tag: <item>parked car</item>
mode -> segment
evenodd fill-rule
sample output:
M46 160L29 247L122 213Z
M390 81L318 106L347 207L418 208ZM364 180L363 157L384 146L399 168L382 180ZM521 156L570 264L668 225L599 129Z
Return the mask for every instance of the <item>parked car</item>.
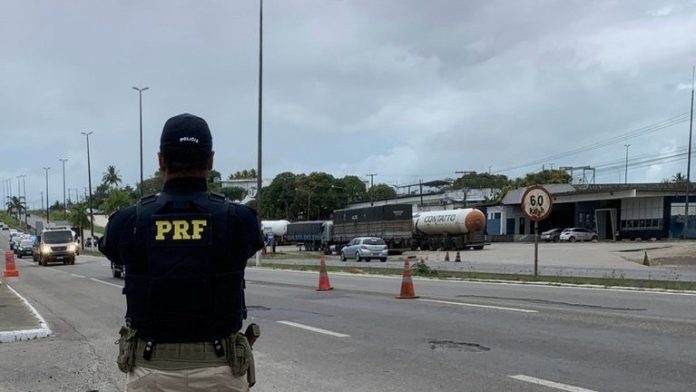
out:
M21 240L16 248L16 252L18 257L21 258L26 255L31 256L33 256L33 248L34 240L31 238L26 238L26 237Z
M378 258L382 262L387 261L388 251L386 243L383 239L376 237L358 237L350 241L346 246L341 249L341 260L345 261L349 258L354 258L357 262L364 260L369 261L373 258Z
M560 240L560 235L564 229L562 228L555 228L550 230L542 232L541 235L541 240L548 242L552 241L555 242L559 242Z
M580 241L597 241L599 237L596 232L588 229L582 228L570 228L563 230L559 237L560 241L567 241L571 242Z

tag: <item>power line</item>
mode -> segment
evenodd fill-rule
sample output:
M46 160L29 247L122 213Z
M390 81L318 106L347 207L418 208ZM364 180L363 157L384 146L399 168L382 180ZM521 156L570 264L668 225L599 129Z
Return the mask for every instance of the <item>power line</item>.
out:
M689 117L689 113L683 113L678 115L656 123L647 125L622 134L579 147L522 164L502 169L495 173L507 172L531 166L542 164L546 162L559 159L600 148L613 144L619 143L634 138L662 130L687 121Z

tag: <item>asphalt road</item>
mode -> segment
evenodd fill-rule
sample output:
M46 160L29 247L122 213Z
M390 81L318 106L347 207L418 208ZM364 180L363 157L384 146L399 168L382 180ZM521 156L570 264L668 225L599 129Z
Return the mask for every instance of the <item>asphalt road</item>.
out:
M317 273L249 268L247 273L250 316L262 326L263 335L255 347L258 384L253 391L559 391L696 391L696 296L615 290L532 286L414 279L418 300L396 300L401 282L397 277L330 275L333 291L316 292ZM0 345L0 391L122 391L124 377L115 366L116 347L114 341L125 310L121 279L111 278L107 262L102 258L80 256L76 265L40 267L28 259L17 261L21 276L9 283L31 302L44 317L56 334L41 340ZM0 248L6 245L6 234L0 235Z

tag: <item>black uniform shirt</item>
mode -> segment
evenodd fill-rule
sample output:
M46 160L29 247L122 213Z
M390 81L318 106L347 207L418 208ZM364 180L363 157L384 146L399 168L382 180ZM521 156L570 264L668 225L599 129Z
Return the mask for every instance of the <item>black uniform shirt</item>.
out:
M119 244L126 242L133 243L123 236L133 236L134 223L136 216L136 206L131 206L117 211L110 216L104 235L99 242L99 250L111 261L115 264L122 265L128 265L127 255L122 254L119 250ZM256 214L251 208L238 204L232 204L240 223L244 229L238 231L242 238L230 238L231 242L246 249L247 259L263 247L262 236ZM207 190L206 178L174 178L165 183L162 192L198 192Z

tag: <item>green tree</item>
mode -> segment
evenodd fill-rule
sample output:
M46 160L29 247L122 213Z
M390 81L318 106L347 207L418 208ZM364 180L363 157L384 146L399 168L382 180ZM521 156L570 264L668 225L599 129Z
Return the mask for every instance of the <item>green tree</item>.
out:
M252 179L257 177L255 169L251 168L253 169L246 170L248 169L241 170L243 171L238 171L232 174L230 174L229 178L230 180L235 179Z
M512 185L515 187L522 187L545 184L566 184L571 183L572 178L566 171L555 169L553 170L545 170L534 173L529 173L523 178L518 178L513 181Z
M72 227L78 227L80 237L84 240L84 236L83 234L84 228L89 227L90 225L87 203L83 202L74 204L70 211L68 216L68 220Z
M335 190L340 191L339 193L344 201L342 208L348 204L365 200L368 198L366 185L358 176L346 176L341 179L337 180L337 184L334 187Z
M16 196L12 196L9 201L6 202L7 213L12 216L15 216L18 220L20 215L24 212L25 208L22 198Z
M210 171L208 175L208 183L213 183L218 182L221 180L222 176L220 172L214 169Z
M270 184L262 189L262 195L264 207L264 218L268 217L275 219L294 219L296 216L295 196L296 192L295 189L298 176L290 172L284 172L277 175Z
M108 197L104 200L100 206L100 208L104 213L108 215L121 208L127 207L133 204L134 200L130 198L129 193L123 190L118 189L114 189L109 193Z
M452 186L453 189L471 188L475 189L490 188L495 188L500 189L509 184L509 179L504 175L492 174L488 173L466 172L463 176L455 180Z
M386 184L376 184L372 189L372 200L379 200L388 199L396 197L396 192L394 188ZM368 194L368 200L370 197L369 192Z
M678 171L670 180L670 182L680 184L685 184L687 180L685 175L683 173L679 172Z
M144 195L148 195L157 193L161 191L164 184L164 174L160 171L156 171L152 177L143 180L143 185ZM136 189L140 190L140 185L138 182ZM139 192L138 195L139 198Z
M222 193L228 198L232 200L242 200L246 194L246 190L244 188L238 187L225 187L220 189L220 193Z
M119 186L118 185L123 181L117 169L112 165L108 165L106 172L103 173L102 184L106 185L108 189Z

